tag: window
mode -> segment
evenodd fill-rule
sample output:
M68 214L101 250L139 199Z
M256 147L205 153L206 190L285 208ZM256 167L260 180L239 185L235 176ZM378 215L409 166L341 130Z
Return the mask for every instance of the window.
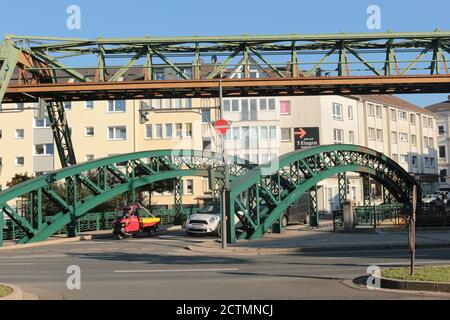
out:
M428 142L429 144L428 137L424 137L423 140L423 147L428 147Z
M186 193L187 195L191 195L194 194L194 181L192 179L188 179L187 181L186 179Z
M444 146L439 146L439 158L446 158L446 147Z
M415 125L416 123L416 116L415 114L411 114L410 117L410 123L411 125Z
M416 135L411 135L411 144L415 146L417 143L417 139Z
M37 155L53 155L54 153L54 148L53 144L38 144L36 145L35 146L35 150L34 154Z
M15 166L24 166L24 157L20 156L19 157L15 157Z
M0 167L4 166L3 165L2 157L0 157ZM1 190L0 189L0 191L1 191Z
M3 137L2 128L1 130L0 128L0 141Z
M182 124L180 123L176 123L175 126L175 137L177 138L181 138L182 136Z
M339 129L334 129L334 143L337 144L343 143L344 139L343 141L343 130Z
M444 126L438 126L438 135L440 135L440 136L444 134L445 132Z
M275 110L276 109L275 100L274 98L269 98L268 101L268 106L269 108L267 109L271 110Z
M396 131L392 131L391 134L391 142L393 143L397 143L397 133Z
M408 155L404 154L400 154L400 162L407 163L408 161Z
M424 157L424 167L427 168L429 167L429 158L428 157Z
M447 170L446 169L442 169L441 171L440 169L440 182L446 182L447 172Z
M192 137L192 123L186 123L185 126L185 136L188 137Z
M428 127L433 128L433 119L432 118L428 118Z
M208 151L212 150L211 149L211 140L205 139L202 144L203 144L203 150Z
M427 126L427 117L426 116L422 116L422 126L425 127Z
M271 139L275 139L277 138L276 131L276 127L274 126L270 126L269 129L269 135L270 133L269 138Z
M51 127L51 124L49 119L47 118L43 118L45 119L39 119L41 120L35 119L34 127L37 128Z
M429 143L428 146L432 148L434 147L434 140L431 136L429 139Z
M332 107L332 111L333 119L336 120L342 120L342 105L337 103L333 103Z
M268 127L264 126L260 128L261 138L262 139L268 139Z
M125 100L111 100L109 101L108 102L108 112L124 112L126 111L126 107Z
M369 126L368 131L368 139L371 140L375 140L375 130L374 128L370 128Z
M399 140L402 142L407 142L408 140L408 134L400 132L399 135Z
M435 158L434 157L430 157L430 168L435 168Z
M239 100L235 99L233 100L232 101L232 111L234 112L238 112L239 110Z
M392 159L396 162L398 162L398 155L396 154L392 154Z
M115 126L113 127L108 127L108 140L126 140L126 126Z
M376 132L376 139L379 141L383 141L383 131L381 129L377 129Z
M352 106L348 106L347 110L348 112L348 118L349 120L353 120L353 108Z
M378 105L376 107L376 117L378 118L382 118L382 107Z
M417 156L413 155L412 158L412 166L417 167Z
M239 127L235 127L234 129L233 127L233 140L239 140L240 138L240 129Z
M281 140L284 141L291 141L291 128L281 128Z
M94 135L94 127L85 127L85 136L89 137L93 137Z
M267 99L260 99L260 110L264 111L267 110Z
M22 111L24 110L24 103L17 103L16 105L16 109Z
M93 161L94 159L94 154L86 154L85 157L85 161Z
M286 115L292 114L291 113L291 102L289 101L280 101L280 113Z
M158 139L162 139L162 124L155 124L155 137Z
M152 139L153 135L153 129L152 124L146 124L145 129L145 138L150 139Z
M367 103L367 112L368 116L374 117L374 105L369 103L368 105Z
M202 123L207 123L211 122L211 111L208 109L203 109L202 111L201 109L202 119Z
M390 117L391 121L396 121L397 119L396 113L397 114L395 109L391 109L390 112Z
M165 138L169 138L169 139L173 137L173 128L172 124L165 124Z
M399 111L398 113L399 115L399 119L402 120L407 120L407 112L403 111Z
M72 104L71 102L67 102L67 101L63 103L64 107L64 110L71 110L72 108Z
M15 132L15 138L18 139L24 139L24 129L16 129Z
M354 138L354 131L349 131L349 140L348 140L350 144L354 144L355 143Z
M85 104L85 109L92 110L94 109L94 101L86 101Z
M174 98L172 101L172 108L178 109L182 107L182 100L179 98Z
M229 112L230 110L230 100L224 100L223 110L226 112Z

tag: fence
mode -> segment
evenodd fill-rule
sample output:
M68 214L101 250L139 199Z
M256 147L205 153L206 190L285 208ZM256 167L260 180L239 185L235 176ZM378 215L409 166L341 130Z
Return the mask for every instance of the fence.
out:
M386 222L395 225L404 225L408 223L408 219L412 211L411 205L405 205L398 203L392 204L385 204L374 206L361 206L353 208L353 219L354 227L359 226L371 226L375 228L379 227L382 223ZM429 204L421 204L417 206L416 215L416 227L450 227L450 207L446 206ZM333 213L333 226L335 230L343 227L343 214L342 210L335 210Z
M115 218L115 212L105 212L101 213L89 213L77 220L76 225L77 233L90 231L105 230L113 229L113 222ZM5 229L3 235L4 240L16 240L26 235L12 220L5 220ZM154 210L150 210L154 216L161 218L161 225L174 224L175 214L174 209L156 209ZM200 209L198 208L183 208L181 212L182 218L184 221L188 215L195 213ZM67 228L65 227L56 232L57 235L67 234ZM54 217L46 217L45 223Z

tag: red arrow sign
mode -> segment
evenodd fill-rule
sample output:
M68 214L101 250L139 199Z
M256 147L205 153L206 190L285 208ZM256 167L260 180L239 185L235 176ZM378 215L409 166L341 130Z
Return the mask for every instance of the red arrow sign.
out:
M296 135L300 136L301 139L303 139L303 137L308 133L302 128L300 128L299 131L293 133Z
M230 125L228 121L224 119L220 119L214 122L214 127L218 134L223 135L225 135L228 130L230 126Z

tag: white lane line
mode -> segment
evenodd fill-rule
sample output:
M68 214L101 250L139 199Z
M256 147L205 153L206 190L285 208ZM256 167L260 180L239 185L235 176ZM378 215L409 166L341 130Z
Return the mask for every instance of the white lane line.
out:
M0 263L0 266L19 266L30 265L34 265L37 263Z
M171 269L163 270L159 269L149 270L116 270L113 272L118 273L159 273L180 272L209 272L230 271L237 271L240 269L236 268L218 268L216 269Z

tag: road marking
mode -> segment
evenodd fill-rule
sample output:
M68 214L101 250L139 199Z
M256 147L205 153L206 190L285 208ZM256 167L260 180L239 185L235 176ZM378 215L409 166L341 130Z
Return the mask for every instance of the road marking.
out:
M0 263L0 266L17 266L30 265L34 265L37 263Z
M153 273L184 272L209 272L230 271L237 271L240 269L236 268L219 268L217 269L173 269L163 270L159 269L147 270L116 270L113 272L118 273Z

